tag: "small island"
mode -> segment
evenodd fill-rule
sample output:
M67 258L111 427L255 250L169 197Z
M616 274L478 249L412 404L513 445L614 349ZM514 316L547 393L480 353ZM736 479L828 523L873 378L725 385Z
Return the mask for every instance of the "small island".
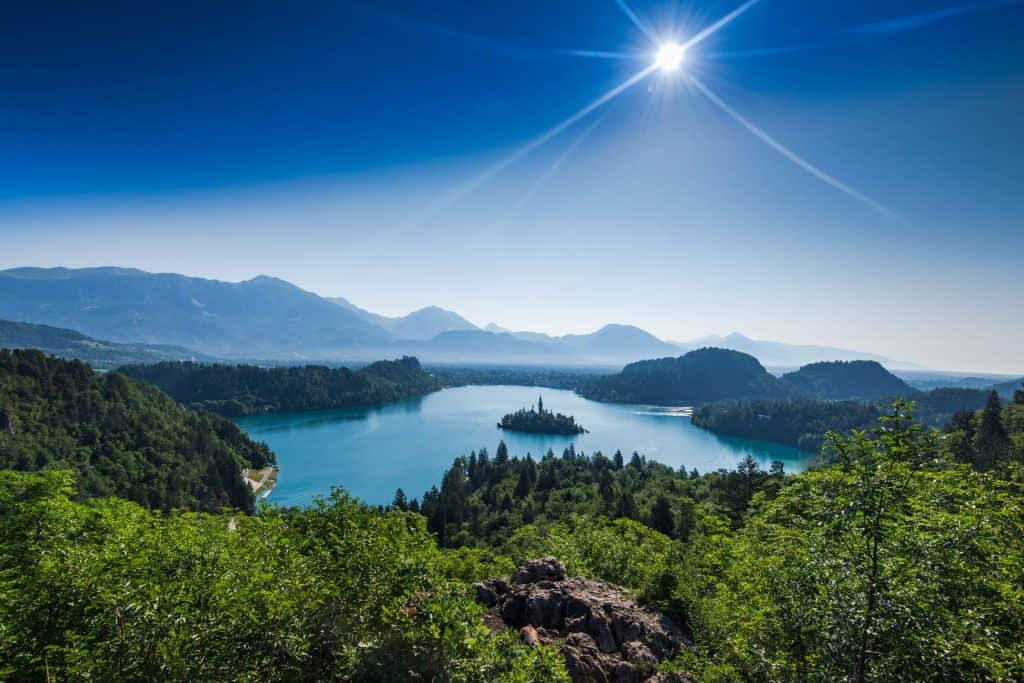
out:
M548 411L544 409L542 398L539 397L536 408L523 408L516 412L505 415L497 425L498 428L512 431L541 434L571 435L585 433L589 430L576 423L574 417Z

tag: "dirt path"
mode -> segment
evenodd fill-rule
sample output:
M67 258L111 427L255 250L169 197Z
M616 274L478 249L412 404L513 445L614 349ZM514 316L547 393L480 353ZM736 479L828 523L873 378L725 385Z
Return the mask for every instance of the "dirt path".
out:
M245 477L247 482L254 492L259 490L263 487L273 470L274 469L269 467L264 469L264 473L262 479L258 482L248 476L248 470Z

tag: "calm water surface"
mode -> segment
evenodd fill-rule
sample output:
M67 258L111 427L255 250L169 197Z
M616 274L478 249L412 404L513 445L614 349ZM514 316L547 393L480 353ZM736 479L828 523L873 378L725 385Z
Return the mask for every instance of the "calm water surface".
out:
M380 407L245 417L236 421L256 441L266 441L277 454L280 471L278 483L268 500L286 505L305 505L316 495L329 493L333 486L341 486L373 505L389 503L398 487L410 497L420 498L431 486L437 485L455 457L486 447L492 456L500 439L505 441L512 455L541 457L549 448L559 455L571 442L578 452L611 454L620 449L627 458L635 451L664 464L702 471L733 467L748 452L766 466L775 459L784 462L788 472L802 470L810 463L810 455L790 447L714 435L697 428L677 409L601 403L585 399L569 391L513 386L475 386L443 390L415 400ZM535 403L540 393L547 409L572 415L591 433L572 436L547 436L513 433L496 429L496 423L504 414Z

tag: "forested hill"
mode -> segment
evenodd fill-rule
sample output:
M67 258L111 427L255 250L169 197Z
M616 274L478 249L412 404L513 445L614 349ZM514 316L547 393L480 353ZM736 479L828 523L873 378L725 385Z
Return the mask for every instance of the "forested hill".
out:
M404 357L393 361L379 361L356 371L346 368L332 368L324 366L264 367L249 365L202 364L188 362L167 362L150 365L135 365L122 368L124 374L155 385L183 404L232 417L253 414L343 408L397 402L442 388L440 383L432 376L424 372L415 357Z
M705 348L677 357L642 361L628 365L618 374L580 382L580 393L589 398L613 402L699 405L722 400L757 399L876 400L916 396L918 392L875 361L841 361L812 363L778 378L768 372L755 357L741 352L716 348Z
M252 493L241 477L241 467L264 467L275 459L265 445L253 443L232 422L213 415L202 415L182 407L161 391L116 373L96 375L86 363L56 359L35 350L0 350L0 469L20 470L69 469L78 472L77 486L80 497L116 495L155 509L185 508L211 511L226 507L252 511Z
M626 403L689 404L748 397L782 397L783 393L778 381L752 356L740 352L715 348L705 348L690 352L680 357L647 360L629 364L618 374L603 377L581 384L580 393L586 397L596 400Z
M821 362L803 366L799 370L785 374L780 380L789 394L803 398L830 400L868 399L870 400L912 395L916 391L886 369L876 361L847 361Z
M789 445L811 452L817 452L825 442L827 431L846 432L855 429L863 430L872 427L886 408L875 401L855 400L830 401L798 399L794 400L749 400L711 403L697 408L691 418L695 425L716 433ZM991 392L972 389L940 388L925 392L911 391L903 395L913 399L916 405L915 418L925 426L943 428L950 424L959 412L980 410L990 399Z
M4 320L0 320L0 348L35 348L57 357L82 360L97 368L112 368L131 363L158 362L168 360L205 360L203 355L182 347L156 344L136 343L120 343L98 340L75 331L51 326Z

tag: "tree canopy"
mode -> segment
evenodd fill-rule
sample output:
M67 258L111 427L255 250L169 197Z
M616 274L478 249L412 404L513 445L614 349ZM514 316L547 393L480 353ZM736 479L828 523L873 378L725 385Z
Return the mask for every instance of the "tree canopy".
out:
M164 362L151 365L130 365L119 370L124 374L157 386L183 404L233 417L254 414L342 408L395 402L421 395L440 388L440 382L422 370L417 359L412 356L392 361L379 361L354 371L344 367L334 368L317 365L264 367L252 365L205 364L189 362Z
M265 444L254 443L227 419L185 409L159 390L116 373L98 375L82 362L56 359L34 350L0 351L0 468L27 471L67 468L78 473L76 484L80 497L116 495L155 509L183 508L212 511L224 507L252 510L252 493L241 477L242 467L262 468L274 463L274 456Z

